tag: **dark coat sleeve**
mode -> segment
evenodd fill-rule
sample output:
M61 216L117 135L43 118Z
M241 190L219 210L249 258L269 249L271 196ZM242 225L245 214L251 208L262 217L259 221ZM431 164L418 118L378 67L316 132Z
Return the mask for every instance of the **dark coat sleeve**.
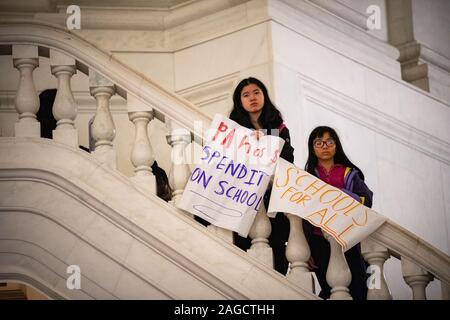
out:
M282 150L280 154L280 157L292 163L294 162L294 149L291 144L291 142L289 130L287 127L284 127L279 134L279 137L283 139L285 143Z
M360 177L358 174L355 174L353 180L353 187L351 191L356 194L358 195L361 200L361 203L365 206L371 208L373 203L373 192L369 189L365 183Z

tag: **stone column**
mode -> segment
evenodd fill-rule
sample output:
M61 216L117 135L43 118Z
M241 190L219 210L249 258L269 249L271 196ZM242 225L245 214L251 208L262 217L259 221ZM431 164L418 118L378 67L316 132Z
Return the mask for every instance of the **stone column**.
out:
M429 86L428 65L420 61L421 44L415 40L412 6L412 0L397 0L395 1L386 1L387 21L389 43L397 48L400 54L398 61L400 62L402 79L426 91L429 91Z
M314 280L311 273L308 268L308 262L311 252L303 230L302 219L298 216L291 214L286 214L290 223L290 230L288 242L286 250L286 256L290 264L290 269L287 278L298 285L314 293Z
M376 243L372 240L368 238L361 242L361 248L362 254L364 258L370 265L370 270L372 273L368 280L368 289L367 300L392 300L392 296L389 290L384 274L384 264L388 258L389 259L390 255L387 248L380 245Z
M441 282L441 288L442 296L442 300L450 300L450 285L442 281Z
M135 129L135 134L133 146L131 152L131 161L134 167L135 176L131 178L134 183L150 194L157 194L156 180L151 167L155 160L154 154L150 139L148 132L148 124L153 120L154 116L153 108L151 106L144 104L140 99L129 93L127 95L127 104L129 119L133 122Z
M171 157L171 166L169 174L169 183L173 191L173 195L171 203L175 205L179 202L184 191L184 189L191 173L186 156L186 148L189 143L191 143L191 135L189 131L185 129L175 122L167 118L166 122L169 132L166 138L168 143L172 148Z
M342 247L340 245L332 236L325 232L323 232L324 236L330 244L330 258L326 275L327 282L331 288L331 293L330 300L352 300L348 287L351 282L352 276L343 252L342 251Z
M272 230L270 221L265 208L265 204L262 204L259 211L257 213L254 221L249 233L250 238L252 239L251 244L251 248L247 250L248 254L253 257L259 260L271 268L274 268L274 262L273 251L269 244L268 239L270 235Z
M15 100L15 107L19 117L19 121L15 123L15 137L40 137L40 124L36 119L36 114L39 109L39 98L36 91L33 79L33 70L40 65L39 64L38 47L31 45L13 45L12 48L13 63L14 67L18 69L20 73L20 78Z
M70 82L72 75L76 73L75 59L71 58L60 52L52 49L50 49L50 61L51 71L58 81L58 88L53 107L53 114L57 122L57 126L53 133L53 140L78 148L78 132L74 125L77 114L77 107L71 88Z
M95 150L91 153L101 162L113 168L117 169L117 154L113 147L113 141L115 137L115 127L110 109L110 102L111 96L115 94L115 87L113 83L94 71L90 70L89 73L89 79L90 93L96 100L96 113L91 130L93 138L95 141Z
M426 288L429 282L433 280L433 276L410 260L402 256L401 260L403 277L406 283L411 287L413 295L413 300L426 300Z

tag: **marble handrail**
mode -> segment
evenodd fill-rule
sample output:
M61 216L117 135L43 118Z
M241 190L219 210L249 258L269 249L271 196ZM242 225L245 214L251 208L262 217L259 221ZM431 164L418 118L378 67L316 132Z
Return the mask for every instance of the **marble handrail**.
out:
M11 17L0 21L0 54L10 54L10 48L12 44L33 44L45 48L53 48L77 60L77 68L82 72L88 74L88 70L92 69L116 84L118 94L126 98L127 93L130 93L156 110L155 117L163 121L167 117L178 123L193 133L195 141L202 144L202 133L194 131L194 124L200 121L203 128L208 128L212 119L193 104L179 96L168 91L147 77L137 72L119 61L112 55L104 52L75 34L59 26L39 21L32 21ZM40 51L41 56L46 54Z
M440 281L444 287L450 285L450 256L435 247L408 230L393 222L388 220L369 237L373 241L387 248L390 254L399 259L406 259L413 262L419 267L427 271Z

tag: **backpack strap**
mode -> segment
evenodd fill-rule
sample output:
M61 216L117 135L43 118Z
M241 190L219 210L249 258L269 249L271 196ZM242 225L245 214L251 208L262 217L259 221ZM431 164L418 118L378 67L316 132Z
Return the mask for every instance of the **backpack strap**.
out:
M346 178L346 176L350 173L351 169L350 167L346 167L344 174L344 178Z
M344 175L344 188L352 192L353 192L353 178L357 172L356 170L352 170L352 168L348 167L347 166Z

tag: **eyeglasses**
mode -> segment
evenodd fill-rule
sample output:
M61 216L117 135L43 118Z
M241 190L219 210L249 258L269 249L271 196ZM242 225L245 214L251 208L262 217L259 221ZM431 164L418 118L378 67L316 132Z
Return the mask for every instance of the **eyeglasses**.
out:
M329 147L331 147L335 145L335 140L333 139L328 139L324 141L319 139L316 140L315 139L313 143L314 147L320 148L324 146L325 145Z

